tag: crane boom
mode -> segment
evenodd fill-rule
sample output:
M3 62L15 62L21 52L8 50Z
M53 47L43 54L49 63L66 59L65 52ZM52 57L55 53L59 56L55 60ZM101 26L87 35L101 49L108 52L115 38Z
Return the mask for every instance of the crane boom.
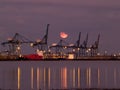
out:
M34 42L33 45L33 46L42 45L47 45L48 41L48 32L50 24L47 24L46 33L42 39L42 40L38 42Z
M100 35L99 33L97 40L96 42L95 40L95 48L98 48L99 45Z
M81 32L79 32L79 34L77 42L77 47L80 47L80 42L81 36Z
M88 38L88 32L86 38L83 43L85 49L86 47L87 49Z
M47 43L48 37L48 33L49 25L51 24L47 24L46 34L45 35L42 40L42 43L47 44L48 42Z

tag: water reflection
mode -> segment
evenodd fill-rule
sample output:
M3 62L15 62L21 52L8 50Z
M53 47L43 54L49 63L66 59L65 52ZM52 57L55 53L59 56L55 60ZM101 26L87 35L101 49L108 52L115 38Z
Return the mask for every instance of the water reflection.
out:
M115 67L114 70L114 74L113 72L114 76L114 87L116 87L117 81L117 71Z
M107 83L108 75L108 71L106 67L105 70L105 88L107 87Z
M33 83L34 81L34 70L32 66L31 69L31 89L34 89Z
M73 80L72 84L73 82L73 88L75 88L75 68L73 68L72 71L72 82Z
M100 82L101 84L100 79L100 68L98 68L97 71L97 85L99 89L100 87Z
M86 73L86 79L87 79L86 83L88 88L92 87L91 86L91 68L89 68L91 67L87 68Z
M79 67L77 73L78 71L78 88L80 88L81 84L80 86L81 82L81 72Z
M71 66L63 65L57 67L49 66L44 66L40 65L34 66L32 64L27 67L23 67L22 65L15 66L10 68L0 68L0 89L4 89L21 90L38 90L43 89L41 90L58 89L65 89L82 88L120 88L120 71L119 67L115 67L109 68L111 67L107 67L95 66L97 67L91 66L84 66L84 67L80 65L72 67Z
M41 69L37 68L37 90L39 90L40 86L40 70Z
M21 75L20 77L21 74L20 67L18 67L18 90L20 90L20 79Z
M109 72L108 68L102 69L101 70L99 66L96 71L96 69L91 70L93 69L90 67L89 67L85 69L81 69L80 67L74 68L63 67L57 68L43 67L39 67L35 68L31 67L30 72L31 70L30 80L31 86L31 90L37 90L42 89L44 90L56 88L62 89L73 88L95 88L108 87L108 83L110 80L112 85L113 84L115 85L111 87L118 87L118 85L117 78L119 77L119 73L115 67L112 71L113 73L114 74L110 76L109 73L111 73L111 71ZM21 77L21 71L22 71L20 67L18 67L17 70L17 89L20 90L22 86L21 87L21 83L24 83L24 79L22 82ZM112 78L111 79L111 80L108 79ZM25 73L24 71L23 73Z
M65 67L63 68L61 68L61 88L62 88L66 89L67 87L67 68Z

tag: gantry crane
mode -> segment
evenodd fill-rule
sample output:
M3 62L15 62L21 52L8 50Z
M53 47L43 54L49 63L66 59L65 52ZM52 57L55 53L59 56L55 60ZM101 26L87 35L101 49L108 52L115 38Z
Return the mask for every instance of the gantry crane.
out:
M79 32L78 40L76 41L75 46L75 47L79 48L77 47L80 47L80 42L81 36L81 32Z
M87 52L86 52L88 48L87 46L88 42L88 34L87 32L86 38L80 46L80 55L85 56L86 56Z
M19 34L20 33L14 33L16 34L12 37L14 38L10 38L5 42L0 43L4 46L8 45L6 46L8 46L8 50L7 51L9 55L21 55L21 45L24 43L29 43L29 44L34 42L32 41L31 41L25 37Z
M77 49L77 53L76 57L79 57L80 55L80 42L81 36L81 32L79 32L78 41L77 39L76 45Z
M42 39L42 40L34 42L33 44L32 42L32 46L35 47L37 46L37 49L40 51L47 51L48 47L47 45L48 43L48 31L50 24L47 24L47 26L46 33Z
M81 32L79 32L78 38L76 42L74 42L76 43L68 46L66 47L69 49L71 50L67 53L71 53L74 54L76 58L80 55L80 42L81 36Z
M97 39L91 47L90 46L91 52L91 56L94 56L98 54L98 50L100 37L100 34L99 34Z
M65 41L61 39L60 40L57 44L52 44L54 45L50 46L50 48L53 52L51 53L53 53L57 56L59 56L59 58L63 58L65 55L69 44Z

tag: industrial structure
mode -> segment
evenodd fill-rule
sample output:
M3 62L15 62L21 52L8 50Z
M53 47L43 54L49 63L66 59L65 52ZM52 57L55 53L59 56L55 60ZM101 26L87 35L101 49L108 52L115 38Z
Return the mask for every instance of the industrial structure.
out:
M1 45L6 46L7 51L1 51L0 58L0 59L4 57L6 59L10 59L8 58L15 59L98 59L98 57L102 59L103 58L105 57L103 56L101 56L99 52L99 47L100 33L97 38L97 39L92 45L88 46L88 32L85 39L81 44L81 32L79 32L78 38L74 44L70 44L69 42L66 42L64 38L68 37L66 36L68 35L64 35L63 38L60 39L58 43L53 43L53 44L49 46L48 43L48 36L49 26L51 25L47 24L46 32L42 39L40 40L34 41L30 40L24 36L18 33L14 33L16 34L11 38L10 38L6 41L1 43ZM36 50L36 54L24 55L23 55L21 51L23 49L21 49L23 44L30 44L28 45L32 48L35 48ZM1 53L4 52L5 54Z
M34 42L32 41L31 41L25 37L19 34L20 33L15 33L15 34L12 38L8 38L8 40L4 42L1 43L1 45L5 46L7 49L6 53L8 54L6 55L10 55L19 56L20 58L21 54L21 48L22 44L30 44Z

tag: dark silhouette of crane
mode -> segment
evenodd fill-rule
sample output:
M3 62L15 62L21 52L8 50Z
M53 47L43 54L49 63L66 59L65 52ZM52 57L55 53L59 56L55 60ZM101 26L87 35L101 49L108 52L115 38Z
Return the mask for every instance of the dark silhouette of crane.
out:
M86 50L89 48L87 47L88 41L88 34L87 32L86 38L80 46L80 55L85 56L86 56Z
M79 32L78 40L76 42L77 51L76 58L80 56L80 42L81 36L81 32Z
M78 49L80 46L80 42L81 36L81 32L79 32L78 40L77 40L75 45Z
M100 34L99 34L97 39L94 43L90 48L91 50L91 56L93 56L97 55L98 51L99 43L100 38Z
M53 52L54 53L58 56L60 57L58 58L63 58L65 55L64 54L68 53L66 52L68 48L68 46L69 44L65 41L61 39L58 43L54 45L54 43L51 47L50 45L50 48Z
M81 36L81 32L79 32L78 38L76 42L75 43L75 44L67 46L69 50L70 48L71 50L70 49L68 53L71 53L75 55L75 59L76 58L80 55L80 42Z
M48 32L50 24L47 24L47 26L46 33L42 39L42 40L34 42L32 45L33 47L37 46L39 50L44 51L46 51L48 47L47 45L48 43Z
M29 43L29 44L34 42L32 41L31 41L25 37L19 34L20 33L15 33L15 35L13 36L14 37L9 39L5 42L0 43L4 46L8 45L7 46L9 47L7 51L9 55L21 55L21 45L25 43Z

